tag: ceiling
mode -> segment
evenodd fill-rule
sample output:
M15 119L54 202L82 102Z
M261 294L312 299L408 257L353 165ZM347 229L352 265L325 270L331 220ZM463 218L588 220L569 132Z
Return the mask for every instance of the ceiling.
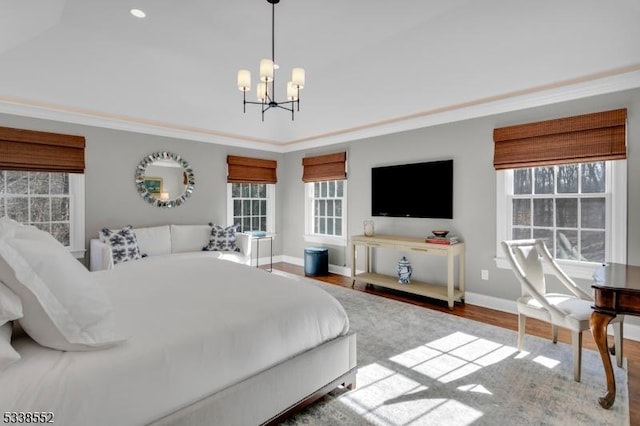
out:
M242 110L242 93L236 87L236 71L242 67L251 70L254 87L246 96L254 101L259 60L271 55L271 5L265 0L0 0L0 112L283 152L307 146L317 146L631 88L640 87L640 0L481 0L282 0L276 7L276 97L282 99L291 68L298 66L306 68L306 83L294 122L286 111L268 110L262 123L259 106L248 104L246 114ZM139 20L128 13L132 6L144 10L148 17Z

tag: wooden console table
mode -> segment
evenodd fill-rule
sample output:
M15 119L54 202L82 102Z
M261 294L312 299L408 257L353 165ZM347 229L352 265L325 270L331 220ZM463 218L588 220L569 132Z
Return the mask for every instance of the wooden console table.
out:
M595 272L593 284L595 301L590 319L590 327L604 366L607 384L607 394L599 399L600 405L607 410L614 404L616 394L615 377L613 371L611 359L607 346L607 326L612 319L621 314L640 315L640 266L610 263Z
M450 245L426 243L423 238L418 238L387 235L376 235L368 237L363 235L352 236L350 241L352 254L351 275L353 287L356 280L393 289L437 299L447 301L450 309L454 308L454 301L464 302L465 295L464 266L464 242ZM399 284L398 277L376 273L371 270L371 251L375 248L412 252L428 255L447 257L447 285L440 285L417 281L412 279L410 284ZM363 246L365 250L365 272L356 274L357 246ZM458 285L456 286L454 280L454 273L455 257L458 257Z

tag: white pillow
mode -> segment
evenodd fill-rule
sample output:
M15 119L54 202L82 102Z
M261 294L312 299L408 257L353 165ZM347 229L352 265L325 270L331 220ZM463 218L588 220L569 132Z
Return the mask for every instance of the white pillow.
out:
M0 218L0 238L10 237L25 238L34 240L64 248L64 245L49 233L31 225L24 225L6 216Z
M8 288L0 281L0 372L12 363L20 359L20 355L15 351L11 345L12 325L12 321L23 316L22 305L17 295Z
M13 236L16 227L19 226L19 223L11 219L7 216L3 216L0 220L0 238L7 236Z
M138 244L136 235L131 226L129 225L119 230L111 230L107 228L100 229L100 240L110 246L110 248L114 264L140 259L142 256Z
M19 360L20 356L11 345L12 323L8 321L7 323L0 325L0 372L14 362Z
M22 304L18 296L1 282L0 283L0 325L1 325L9 321L15 320L23 316Z
M0 279L21 299L24 315L19 321L23 329L39 344L56 349L71 351L99 349L112 346L125 340L116 330L112 306L105 292L93 279L90 272L63 247L43 242L35 239L5 237L0 237Z

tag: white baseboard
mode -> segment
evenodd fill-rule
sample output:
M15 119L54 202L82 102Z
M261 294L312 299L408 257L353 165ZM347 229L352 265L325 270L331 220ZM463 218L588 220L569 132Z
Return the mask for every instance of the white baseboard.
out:
M329 272L345 276L350 277L351 273L350 267L341 266L330 264L328 266ZM277 256L281 259L280 261L287 263L293 264L299 266L304 266L304 262L303 258L300 258L288 256ZM276 262L276 257L274 257L274 262Z
M480 294L471 292L465 292L465 303L509 313L513 314L517 314L516 302L509 300ZM633 324L626 323L623 328L624 338L629 340L640 341L640 326ZM302 258L287 256L274 256L274 264L276 261L294 264L294 265L303 266L304 262ZM329 264L329 272L349 277L351 276L351 271L350 267L346 267ZM609 328L609 334L612 335L613 333L611 326ZM269 263L269 258L266 258L267 264Z

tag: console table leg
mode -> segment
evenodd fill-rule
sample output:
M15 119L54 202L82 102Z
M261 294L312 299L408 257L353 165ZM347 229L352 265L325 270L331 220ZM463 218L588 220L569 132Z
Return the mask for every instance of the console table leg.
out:
M607 384L607 394L603 397L599 398L599 403L604 409L608 409L614 404L616 393L615 377L613 371L612 364L607 345L607 327L609 323L615 316L610 314L594 311L590 317L590 328L602 360L605 372Z
M454 310L454 257L450 251L447 257L447 291L448 305L450 310Z

